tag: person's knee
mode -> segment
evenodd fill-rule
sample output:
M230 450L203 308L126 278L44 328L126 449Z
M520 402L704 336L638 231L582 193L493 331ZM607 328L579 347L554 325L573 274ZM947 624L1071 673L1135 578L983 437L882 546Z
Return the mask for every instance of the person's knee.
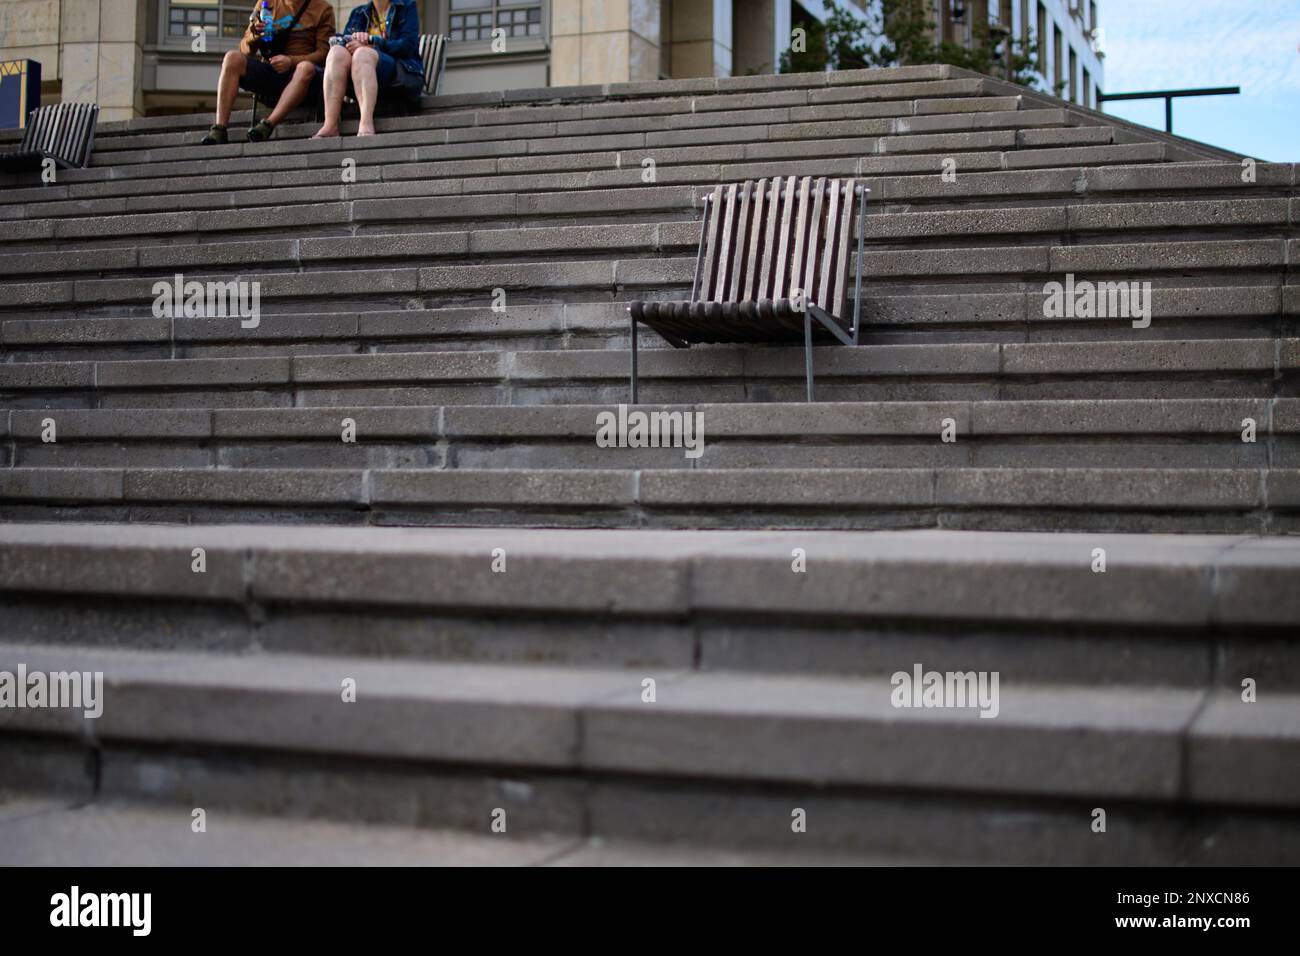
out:
M327 57L326 66L329 69L348 69L352 56L343 46L332 46Z
M298 62L294 68L294 78L300 82L305 83L310 83L314 78L316 74L316 69L315 65L308 61Z
M223 70L227 71L231 71L240 76L244 75L247 64L247 57L241 52L237 50L228 50L223 59Z
M354 72L360 69L368 69L373 70L378 62L379 56L377 51L368 47L364 47L356 51L352 58L352 68Z

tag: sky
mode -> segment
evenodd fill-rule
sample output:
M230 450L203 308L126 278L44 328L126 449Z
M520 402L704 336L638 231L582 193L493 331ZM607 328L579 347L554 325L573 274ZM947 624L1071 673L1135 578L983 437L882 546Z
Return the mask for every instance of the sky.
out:
M1300 162L1300 0L1098 0L1104 62L1104 92L1113 93L1228 86L1241 86L1241 95L1174 100L1174 133L1270 162ZM1105 111L1132 121L1164 130L1164 100L1104 103Z

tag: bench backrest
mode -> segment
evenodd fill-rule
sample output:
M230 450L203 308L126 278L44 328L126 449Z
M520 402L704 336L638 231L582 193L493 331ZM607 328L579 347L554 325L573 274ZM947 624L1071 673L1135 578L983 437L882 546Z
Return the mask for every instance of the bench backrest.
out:
M419 54L423 69L423 81L419 91L420 95L435 96L440 89L446 62L448 36L440 34L435 35L420 35L419 40ZM345 94L345 102L352 103L357 102L351 96ZM413 100L419 98L414 94L407 94L408 98ZM260 95L254 94L254 101L261 101Z
M854 222L862 220L867 192L860 180L790 176L717 186L709 196L692 295L692 301L734 302L790 299L801 291L805 300L841 320L853 271Z
M420 35L419 52L424 71L423 94L436 96L439 90L446 61L448 37L442 34L435 35Z
M82 168L87 164L93 144L93 135L99 109L94 103L60 103L39 108L31 112L21 147L22 152L39 152L55 159L62 166Z

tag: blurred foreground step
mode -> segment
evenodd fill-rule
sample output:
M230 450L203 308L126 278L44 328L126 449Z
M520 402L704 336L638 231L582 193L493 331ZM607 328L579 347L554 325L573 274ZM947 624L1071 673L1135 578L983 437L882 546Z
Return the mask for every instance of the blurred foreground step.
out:
M1064 856L1121 859L1233 859L1258 851L1259 841L1238 819L1267 823L1275 841L1268 860L1294 852L1300 825L1291 811L1300 795L1300 699L1286 694L1248 705L1233 691L1152 687L1040 686L971 673L971 697L927 707L898 705L898 676L810 677L531 665L473 665L255 653L237 655L58 647L0 643L0 669L45 673L102 673L102 714L92 721L76 710L16 708L0 712L0 750L36 792L34 775L76 777L69 760L83 747L96 747L101 797L205 804L214 816L276 797L246 783L255 777L280 794L340 775L352 791L342 804L319 803L311 816L411 820L432 828L481 828L493 812L506 811L514 836L535 839L559 832L605 837L651 832L661 839L689 839L697 829L690 805L714 799L770 803L765 812L740 813L709 842L779 845L789 834L793 806L859 845L878 849L883 841L870 809L900 793L914 793L911 826L886 845L912 855L933 849L919 819L941 828L935 801L966 822L1017 807L1059 832L1073 815L1077 834L1008 832L994 855L1041 855L1050 841ZM1084 849L1091 810L1100 804L1120 832L1142 829L1145 840ZM377 785L397 774L427 794L422 802L404 807L400 790L363 810L356 805ZM1216 830L1227 840L1177 841L1149 814L1164 805L1166 823L1183 816L1199 839ZM232 761L246 766L245 787L229 802ZM949 853L964 856L983 835L972 827ZM621 811L609 803L619 790L634 797ZM846 804L863 815L855 826L843 820ZM839 813L817 815L827 802L840 803Z
M882 853L846 852L824 849L719 847L556 834L517 839L492 833L486 824L481 832L424 828L401 822L366 823L280 817L268 814L215 811L207 819L204 837L193 835L191 809L161 802L111 800L71 805L52 797L0 793L0 866L540 866L814 866L936 864L963 862L950 859L921 860Z

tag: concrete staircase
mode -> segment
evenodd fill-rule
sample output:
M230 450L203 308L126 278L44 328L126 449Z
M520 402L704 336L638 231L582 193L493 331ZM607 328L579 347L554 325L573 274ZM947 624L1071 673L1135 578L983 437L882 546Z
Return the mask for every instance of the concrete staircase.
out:
M103 670L105 715L0 709L0 787L63 804L145 805L486 834L501 809L527 863L611 839L629 863L708 844L703 862L887 858L1090 863L1300 861L1300 540L1300 304L1295 166L1254 163L947 66L538 90L433 99L418 116L383 121L374 138L311 142L309 125L283 127L274 142L199 148L203 116L101 124L93 164L51 183L8 182L0 201L0 670ZM803 354L793 346L674 349L643 331L642 391L653 409L702 415L705 449L596 447L596 416L627 400L629 298L679 298L690 289L703 195L711 184L774 174L857 175L869 180L864 347L818 349L819 404L802 404ZM1000 713L893 708L890 674L924 669L999 672ZM261 319L154 317L155 282L258 280ZM1151 283L1151 319L1046 317L1045 285L1077 279ZM148 834L190 818L145 808L120 811Z

